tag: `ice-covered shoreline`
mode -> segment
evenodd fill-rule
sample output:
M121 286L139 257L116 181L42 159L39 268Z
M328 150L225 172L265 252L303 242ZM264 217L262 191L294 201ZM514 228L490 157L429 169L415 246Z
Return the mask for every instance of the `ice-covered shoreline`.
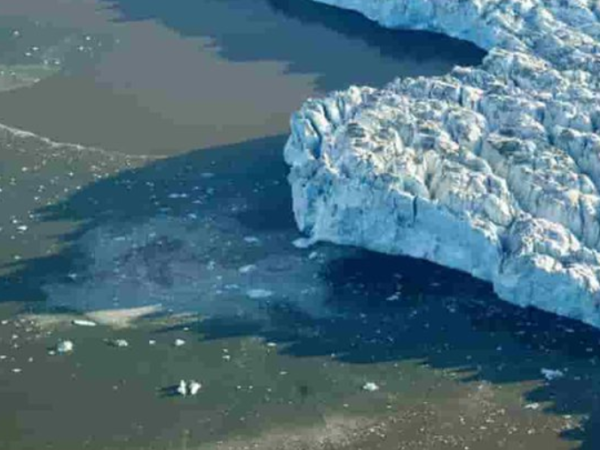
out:
M524 306L530 305L600 327L600 5L597 1L487 0L448 0L443 2L420 0L327 0L323 2L357 11L387 27L429 30L468 40L490 52L478 68L458 68L444 77L395 80L381 90L354 87L321 100L309 100L292 119L292 133L285 148L298 226L312 240L359 246L386 253L411 255L465 271L492 283L500 298Z

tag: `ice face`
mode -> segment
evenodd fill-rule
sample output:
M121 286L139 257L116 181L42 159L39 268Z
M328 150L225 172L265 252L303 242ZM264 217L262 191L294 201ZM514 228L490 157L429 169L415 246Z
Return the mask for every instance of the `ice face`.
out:
M521 306L533 306L600 327L600 228L598 218L600 175L600 7L597 2L585 0L565 2L533 0L469 0L427 1L325 0L329 4L355 10L386 27L430 30L467 40L490 52L479 68L457 68L444 77L397 79L380 90L356 86L319 100L309 100L291 119L291 135L285 148L297 224L310 242L323 241L360 246L385 253L411 255L464 271L491 282L500 297Z

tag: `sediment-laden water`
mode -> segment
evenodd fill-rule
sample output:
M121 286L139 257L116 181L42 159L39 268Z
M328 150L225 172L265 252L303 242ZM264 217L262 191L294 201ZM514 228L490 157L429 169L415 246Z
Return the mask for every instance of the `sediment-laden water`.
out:
M353 84L379 85L395 77L442 74L456 64L477 64L484 54L470 45L431 34L382 30L356 15L304 1L116 1L5 0L0 7L0 128L0 300L0 439L6 449L398 449L593 448L599 338L593 330L545 314L514 308L498 301L485 283L428 263L324 245L304 250L292 244L297 239L282 156L289 115L308 97ZM198 396L179 397L174 390L181 379L202 383ZM72 354L55 354L56 343L69 339L76 346ZM561 370L562 376L548 382L541 369ZM97 324L94 328L72 324L82 317ZM115 346L115 339L126 339L128 347Z

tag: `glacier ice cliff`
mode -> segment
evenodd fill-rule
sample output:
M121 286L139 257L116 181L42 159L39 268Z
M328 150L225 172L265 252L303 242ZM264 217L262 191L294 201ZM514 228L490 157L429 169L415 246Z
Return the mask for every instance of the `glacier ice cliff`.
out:
M446 76L394 80L382 89L355 86L322 99L309 99L291 119L291 134L285 149L297 225L312 240L359 246L376 251L422 258L466 272L492 283L499 297L518 305L532 306L600 327L600 6L598 0L317 0L334 6L355 10L386 27L435 31L467 40L489 52L480 67L456 68Z

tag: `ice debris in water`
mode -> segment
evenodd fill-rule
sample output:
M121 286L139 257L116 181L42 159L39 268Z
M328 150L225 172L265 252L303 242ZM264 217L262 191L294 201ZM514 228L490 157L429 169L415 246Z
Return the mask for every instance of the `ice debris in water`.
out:
M180 380L176 390L179 395L183 396L187 396L188 394L193 396L197 395L202 387L201 383L194 380L187 382L184 380Z
M174 344L177 348L178 347L185 345L186 341L178 338L179 339L175 339Z
M74 349L74 344L72 341L68 340L64 340L62 341L61 341L57 344L56 351L61 354L69 353L73 351Z
M80 319L76 319L71 322L75 325L85 327L94 327L98 325L94 322L89 320Z
M260 243L260 241L257 237L251 236L247 236L243 238L246 243L254 244L256 244Z
M177 393L181 395L182 396L187 396L187 384L185 380L181 380L177 388Z
M308 248L313 245L314 242L312 240L305 238L296 238L292 243L293 246L299 249L304 249Z
M117 339L112 342L115 347L119 347L122 348L127 347L129 346L129 342L127 340L123 339Z
M253 299L262 299L271 297L273 294L273 292L269 290L263 289L251 289L247 291L247 296Z
M543 375L546 380L550 381L564 377L564 372L560 370L556 370L552 369L542 368L541 370L541 374Z
M188 384L189 391L192 396L196 395L200 390L202 386L200 383L192 380Z
M539 403L536 402L532 403L526 404L524 408L527 409L535 410L539 409L541 405Z
M363 385L363 390L370 392L374 392L379 390L379 386L375 383L373 382L368 382Z
M256 269L256 266L252 264L248 265L246 265L239 268L238 271L243 274L249 273L250 272Z

